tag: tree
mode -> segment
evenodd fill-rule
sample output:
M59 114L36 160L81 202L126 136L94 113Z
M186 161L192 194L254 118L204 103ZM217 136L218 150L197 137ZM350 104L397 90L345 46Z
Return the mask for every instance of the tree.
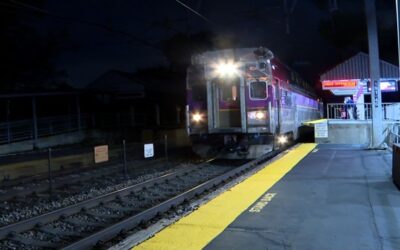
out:
M10 1L10 4L2 5L0 17L0 53L1 57L0 86L0 91L25 91L40 90L52 88L56 88L64 76L64 72L57 70L55 66L54 61L59 53L62 49L62 45L67 38L67 34L62 31L49 31L41 29L40 24L45 23L44 16L17 6L12 5ZM37 1L38 6L43 5L44 1Z

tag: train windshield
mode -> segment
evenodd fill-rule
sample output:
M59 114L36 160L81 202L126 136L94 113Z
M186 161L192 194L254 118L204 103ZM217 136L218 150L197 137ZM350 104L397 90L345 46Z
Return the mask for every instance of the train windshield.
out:
M262 81L259 81L255 82L251 82L250 85L250 97L253 99L266 99L267 97L267 86L266 82Z
M220 92L220 97L221 101L228 102L237 102L239 98L239 93L240 79L238 78L219 78L214 80L213 79L213 83L218 85Z

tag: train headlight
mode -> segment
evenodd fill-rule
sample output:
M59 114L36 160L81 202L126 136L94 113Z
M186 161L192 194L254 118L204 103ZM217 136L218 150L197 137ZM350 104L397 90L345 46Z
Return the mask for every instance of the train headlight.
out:
M215 66L216 72L220 77L231 77L238 74L238 65L233 62L222 62L220 63L219 63Z
M248 116L249 120L258 121L262 121L266 119L266 112L264 111L250 111L252 112L248 112Z
M265 119L265 113L261 111L257 111L255 114L255 118L259 120L261 120Z
M286 136L282 135L281 135L279 136L278 136L277 140L279 144L283 144L287 143L288 140Z
M192 120L197 123L201 121L202 121L203 117L203 115L199 113L195 113L193 114L192 115Z

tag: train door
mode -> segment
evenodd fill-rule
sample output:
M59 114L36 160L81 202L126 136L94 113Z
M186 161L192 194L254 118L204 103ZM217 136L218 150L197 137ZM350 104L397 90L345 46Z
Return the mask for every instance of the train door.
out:
M275 116L275 131L272 132L279 135L281 129L280 126L282 122L281 119L282 116L281 111L281 97L280 84L280 80L277 78L274 79L275 87L275 100L274 98L275 106L276 108L274 109L275 113L274 118Z
M209 104L209 113L213 114L212 117L212 123L208 125L211 126L210 131L219 132L239 132L243 131L245 122L243 122L243 109L244 101L242 101L243 97L243 82L238 76L233 78L216 78L211 81L208 88L209 98L208 102Z

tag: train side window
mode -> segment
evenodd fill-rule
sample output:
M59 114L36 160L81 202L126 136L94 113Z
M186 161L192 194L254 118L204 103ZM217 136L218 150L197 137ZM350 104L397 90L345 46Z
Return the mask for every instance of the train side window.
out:
M284 105L288 106L292 106L292 94L291 92L286 90L282 90L281 95L281 101Z
M251 82L250 85L250 98L253 99L266 99L267 97L267 86L266 82L262 81L259 81L255 82Z

